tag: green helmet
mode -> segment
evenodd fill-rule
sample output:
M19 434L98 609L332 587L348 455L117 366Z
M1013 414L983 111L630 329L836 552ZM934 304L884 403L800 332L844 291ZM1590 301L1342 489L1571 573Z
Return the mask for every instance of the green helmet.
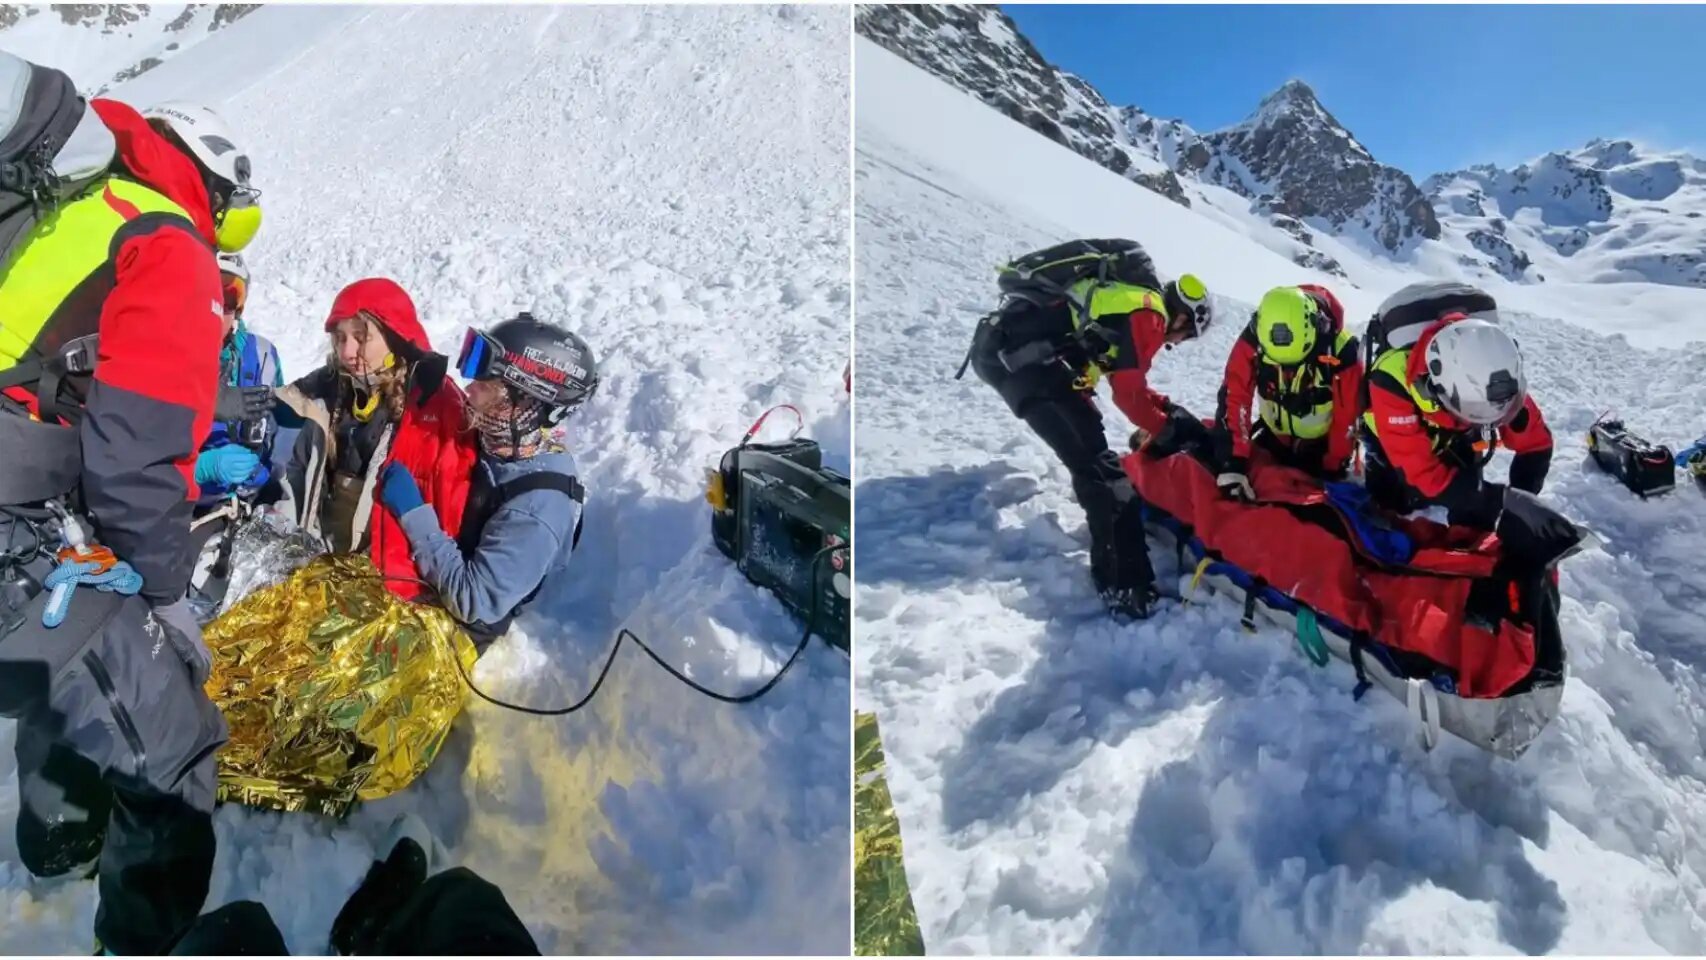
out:
M1314 298L1295 286L1273 288L1262 298L1255 317L1256 335L1263 353L1269 359L1284 366L1302 362L1315 349L1319 327L1319 308Z

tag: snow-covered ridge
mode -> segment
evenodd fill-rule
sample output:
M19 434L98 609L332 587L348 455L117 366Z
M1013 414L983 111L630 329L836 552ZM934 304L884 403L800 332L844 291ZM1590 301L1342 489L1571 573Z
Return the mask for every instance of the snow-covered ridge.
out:
M1254 200L1265 210L1309 222L1324 223L1336 235L1367 238L1375 249L1394 254L1418 239L1438 239L1441 230L1429 203L1408 175L1379 161L1325 109L1307 83L1293 79L1265 98L1250 117L1235 126L1208 134L1204 140L1222 159L1208 169L1208 177Z
M855 24L862 35L1089 159L1182 204L1242 227L1252 238L1303 267L1355 280L1360 257L1481 283L1503 281L1521 285L1626 282L1706 288L1706 163L1687 154L1654 152L1625 140L1601 140L1508 170L1485 166L1431 177L1420 187L1407 173L1382 163L1298 80L1289 80L1262 101L1244 121L1220 131L1199 132L1183 121L1155 117L1138 106L1113 106L1087 82L1047 62L996 6L861 6Z
M1706 161L1683 152L1654 150L1627 140L1595 140L1576 150L1550 153L1509 170L1486 164L1432 177L1424 184L1441 217L1457 232L1508 248L1513 262L1509 275L1537 281L1551 276L1598 282L1637 280L1706 288Z
M0 49L66 71L86 94L100 94L163 63L239 19L260 9L260 4L15 4L0 6Z
M1243 199L1232 203L1294 238L1271 245L1278 251L1290 249L1297 263L1338 273L1336 259L1319 249L1300 223L1392 253L1419 238L1436 238L1440 229L1426 200L1406 173L1379 163L1324 107L1302 81L1290 81L1264 100L1246 121L1222 131L1202 135L1182 121L1155 118L1137 106L1112 107L1091 84L1046 62L1003 12L992 6L948 5L940 6L861 6L857 19L858 32L1080 154L1186 206L1201 200L1226 205L1226 198L1203 192L1205 186L1225 188Z

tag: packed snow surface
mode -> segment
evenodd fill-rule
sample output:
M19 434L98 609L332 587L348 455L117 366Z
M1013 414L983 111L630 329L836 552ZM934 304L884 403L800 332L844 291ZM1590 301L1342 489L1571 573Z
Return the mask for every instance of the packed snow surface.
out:
M1088 579L1087 536L1064 469L976 376L953 380L977 316L994 306L993 266L1014 254L1076 236L1130 236L1145 243L1164 273L1199 272L1228 322L1157 360L1155 386L1206 416L1235 333L1264 289L1279 283L1330 282L1359 322L1392 290L1423 275L1347 255L1351 284L1299 268L1239 230L1237 221L1183 208L1073 154L864 40L856 41L857 340L860 346L858 708L878 712L913 897L930 953L1699 953L1706 949L1706 646L1706 565L1700 558L1706 503L1691 485L1644 503L1585 463L1585 430L1608 407L1653 440L1683 444L1704 428L1706 347L1642 348L1634 335L1683 320L1630 306L1613 337L1581 316L1511 311L1535 393L1559 441L1545 500L1606 540L1562 566L1562 624L1573 670L1560 715L1519 762L1502 761L1449 736L1432 754L1418 748L1401 704L1377 691L1356 703L1348 666L1312 667L1284 631L1243 632L1235 600L1212 596L1125 627L1105 617ZM1104 397L1110 442L1123 447L1128 427ZM1154 551L1164 584L1175 584L1170 552Z
M590 492L584 538L571 566L479 664L475 679L490 694L545 707L578 700L622 626L713 688L743 692L775 673L801 629L770 595L749 584L710 544L703 474L768 405L795 403L837 467L850 467L850 418L840 376L848 359L848 10L830 7L266 7L182 52L114 92L135 104L176 97L212 102L247 139L268 222L247 255L255 280L247 321L279 344L288 376L304 374L326 358L322 320L338 288L365 275L391 275L412 293L436 348L454 354L465 324L489 325L524 308L579 331L595 349L604 377L599 395L571 420L568 438ZM417 811L461 862L499 886L547 953L843 953L849 936L849 660L817 640L772 695L741 707L700 698L629 649L590 708L566 718L532 718L471 700L440 760L403 794L359 807L345 822L225 806L216 815L219 850L208 907L245 897L268 905L293 952L323 952L330 924L398 812ZM88 953L96 896L93 883L33 883L16 860L11 722L0 725L0 952Z

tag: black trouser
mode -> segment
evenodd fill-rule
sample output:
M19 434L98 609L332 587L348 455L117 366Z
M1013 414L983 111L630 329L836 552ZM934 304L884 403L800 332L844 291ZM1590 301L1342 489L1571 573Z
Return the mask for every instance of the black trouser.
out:
M465 868L458 867L430 877L389 918L379 918L377 937L364 952L379 955L539 955L538 947L499 889ZM284 955L284 939L265 907L252 901L238 901L201 917L173 951L173 955Z
M1318 476L1322 475L1322 468L1328 445L1326 438L1311 439L1283 438L1269 429L1265 423L1259 421L1251 428L1250 447L1262 449L1277 463ZM1215 431L1215 448L1218 458L1217 465L1223 468L1232 458L1231 434L1224 426L1216 426Z
M73 868L98 848L100 903L93 932L106 949L125 954L161 953L168 949L198 915L208 889L213 861L214 754L226 735L223 719L191 676L144 601L78 587L64 623L51 630L40 625L45 593L26 606L24 623L0 640L0 714L16 720L20 783L19 848L28 868L48 874Z
M1405 513L1431 506L1445 506L1449 524L1492 530L1501 509L1503 487L1485 482L1483 474L1483 461L1465 442L1458 454L1457 473L1450 485L1436 496L1428 497L1409 484L1400 470L1392 466L1379 440L1364 423L1358 428L1364 447L1364 468L1365 486L1374 500L1384 507L1398 513Z
M1060 364L1035 364L1013 373L999 361L999 329L985 325L975 337L970 360L979 377L996 389L1006 403L1051 449L1069 471L1076 500L1084 511L1091 538L1091 569L1098 590L1148 588L1154 581L1143 530L1141 508L1136 491L1106 440L1102 418L1092 395L1073 388L1073 374Z

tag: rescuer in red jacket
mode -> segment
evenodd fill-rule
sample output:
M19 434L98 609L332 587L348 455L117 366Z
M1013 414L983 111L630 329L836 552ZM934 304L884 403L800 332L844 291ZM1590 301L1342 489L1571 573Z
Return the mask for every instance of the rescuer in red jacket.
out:
M1482 470L1500 445L1514 452L1508 485L1538 495L1549 470L1554 441L1538 406L1528 393L1520 350L1507 332L1488 320L1452 311L1427 326L1412 346L1387 351L1374 361L1367 378L1369 402L1362 426L1367 487L1377 500L1393 510L1406 511L1437 504L1448 508L1450 522L1493 529L1503 508L1505 485L1488 482Z
M1200 280L1188 274L1162 284L1144 248L1130 240L1078 240L1016 259L1002 274L1003 301L999 310L979 324L967 359L970 365L1055 453L1071 474L1075 498L1084 510L1090 535L1092 579L1105 605L1118 617L1147 617L1155 596L1136 492L1106 440L1094 392L1096 382L1106 377L1115 406L1143 431L1158 435L1172 423L1175 434L1207 435L1203 423L1149 386L1148 375L1156 355L1166 346L1199 336L1213 319L1208 294Z
M0 543L34 535L40 549L27 559L7 549L7 588L0 604L0 713L17 720L18 858L38 877L98 871L100 896L94 934L108 951L164 953L197 915L208 891L213 858L214 756L227 735L224 721L202 689L211 662L185 595L194 560L190 537L194 460L214 418L223 318L217 250L240 250L259 228L260 210L243 141L213 111L195 104L163 104L142 112L114 100L84 101L64 74L0 53L0 86L14 92L4 149L40 145L9 158L8 190L31 181L52 200L8 209L0 317Z
M1216 419L1224 444L1217 484L1226 495L1247 500L1253 499L1248 463L1252 445L1259 446L1280 462L1326 478L1345 475L1354 449L1354 427L1359 410L1362 374L1358 340L1345 329L1342 306L1327 288L1314 285L1276 287L1268 292L1234 344L1227 362Z

